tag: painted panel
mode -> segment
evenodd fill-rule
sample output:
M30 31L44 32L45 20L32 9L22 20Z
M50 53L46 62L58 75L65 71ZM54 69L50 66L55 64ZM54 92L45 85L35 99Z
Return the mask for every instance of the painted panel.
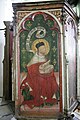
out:
M27 115L27 110L29 114L29 112L32 112L37 111L38 115L39 115L41 111L41 114L43 117L46 113L52 113L50 114L51 115L47 114L47 116L53 115L55 112L60 112L60 100L61 102L60 93L61 93L60 88L60 83L61 81L60 76L61 62L60 64L61 59L60 52L60 43L61 39L60 32L60 27L57 21L59 20L49 12L37 11L38 12L33 12L26 15L28 16L23 17L19 25L18 34L19 32L19 38L18 55L19 59L18 63L19 67L18 69L19 73L18 82L18 90L17 88L18 95L16 99L16 105L18 109L21 112L25 112Z

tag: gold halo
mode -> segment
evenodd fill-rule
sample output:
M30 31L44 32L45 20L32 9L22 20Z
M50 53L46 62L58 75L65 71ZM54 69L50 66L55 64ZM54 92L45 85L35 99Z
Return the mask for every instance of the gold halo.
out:
M32 44L32 49L35 53L37 51L36 44L40 43L38 42L43 42L47 49L46 50L46 55L49 53L50 47L48 42L44 39L36 39Z

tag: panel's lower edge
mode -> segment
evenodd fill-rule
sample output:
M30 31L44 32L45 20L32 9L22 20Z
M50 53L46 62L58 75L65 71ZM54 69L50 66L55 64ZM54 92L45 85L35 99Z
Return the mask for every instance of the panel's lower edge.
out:
M54 112L53 110L53 114L51 111L51 113L49 112L45 113L37 112L36 113L32 112L22 112L19 114L15 114L15 116L17 119L26 120L48 120L46 119L52 120L56 120L61 116L63 116L62 113L58 112L60 111Z

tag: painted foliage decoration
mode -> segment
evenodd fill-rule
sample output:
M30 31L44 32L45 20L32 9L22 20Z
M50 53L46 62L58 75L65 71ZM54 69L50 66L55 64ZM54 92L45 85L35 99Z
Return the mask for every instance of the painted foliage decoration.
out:
M22 29L20 31L20 46L21 54L20 58L21 62L20 61L21 67L21 72L25 70L25 65L29 62L33 55L33 54L34 53L30 52L33 41L35 41L37 39L44 39L49 42L50 50L49 54L48 52L48 57L51 61L54 66L54 71L58 71L59 66L58 55L58 47L59 31L60 33L59 27L57 23L53 17L48 14L47 14L43 12L37 12L35 13L34 13L30 15L26 18L25 19L22 23L21 26ZM28 58L26 57L27 55L28 57ZM29 57L28 55L29 53Z
M41 108L40 107L44 108L46 106L51 108L52 106L57 105L58 108L59 106L59 65L59 51L60 33L60 28L55 18L48 13L38 11L40 12L35 12L31 14L30 14L26 17L25 17L20 26L19 33L20 42L19 40L20 52L20 70L21 82L20 87L21 95L21 110L25 110L24 111L26 110L22 108L24 106L28 107L30 109L34 109L37 107Z

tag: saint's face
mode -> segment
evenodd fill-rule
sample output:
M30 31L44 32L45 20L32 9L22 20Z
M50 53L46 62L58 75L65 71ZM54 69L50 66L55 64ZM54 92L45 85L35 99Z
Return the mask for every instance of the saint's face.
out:
M46 48L44 44L42 47L41 45L38 49L38 53L43 54L41 55L46 55Z

